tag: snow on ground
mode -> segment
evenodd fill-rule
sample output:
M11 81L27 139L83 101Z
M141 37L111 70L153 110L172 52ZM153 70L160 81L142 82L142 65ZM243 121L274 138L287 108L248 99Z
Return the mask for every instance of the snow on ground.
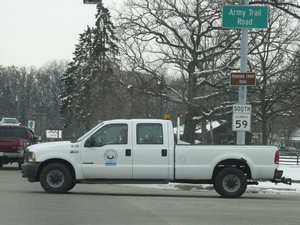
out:
M259 186L250 186L248 187L248 191L254 191L266 193L274 192L278 193L295 194L300 194L300 165L280 165L278 170L283 170L283 176L287 178L291 178L292 180L292 185L282 184L283 183L277 184L275 184L271 182L259 182Z
M287 178L292 178L292 185L282 184L283 183L277 184L267 181L265 182L259 182L259 185L249 185L246 192L251 193L265 193L288 194L300 194L300 165L280 165L279 170L284 170L283 176ZM174 190L198 191L204 191L213 190L212 185L190 184L171 183L167 184L155 184L151 185L147 184L135 185L132 186L147 188L152 188Z

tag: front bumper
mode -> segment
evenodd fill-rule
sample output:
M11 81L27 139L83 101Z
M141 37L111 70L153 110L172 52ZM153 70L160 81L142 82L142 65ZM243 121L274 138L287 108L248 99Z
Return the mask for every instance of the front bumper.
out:
M276 169L274 173L274 177L272 181L273 182L277 184L278 183L282 183L290 185L292 184L292 180L289 178L282 177L283 173L283 171L282 170L278 170Z
M29 179L27 180L30 182L35 182L39 180L38 175L38 170L40 163L31 163L27 162L23 164L22 165L22 176Z

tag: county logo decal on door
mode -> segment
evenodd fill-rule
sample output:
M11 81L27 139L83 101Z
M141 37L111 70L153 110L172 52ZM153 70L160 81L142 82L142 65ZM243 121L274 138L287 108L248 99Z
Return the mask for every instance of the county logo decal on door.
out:
M117 164L118 154L116 150L112 149L109 149L105 151L104 154L105 166L116 166Z

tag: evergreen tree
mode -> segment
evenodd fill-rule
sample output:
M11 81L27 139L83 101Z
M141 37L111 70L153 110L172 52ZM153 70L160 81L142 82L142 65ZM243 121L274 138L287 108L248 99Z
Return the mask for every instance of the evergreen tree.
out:
M109 10L100 2L97 6L97 10L95 28L88 27L86 31L79 36L79 42L76 46L74 57L62 79L64 86L64 91L61 97L62 101L61 111L65 114L67 125L76 121L80 121L80 125L83 131L84 130L90 129L91 125L95 124L101 119L106 119L104 111L96 107L105 103L107 96L107 88L113 81L113 75L116 68L116 56L118 53L118 48L115 43L117 40L114 33L114 27L111 21Z

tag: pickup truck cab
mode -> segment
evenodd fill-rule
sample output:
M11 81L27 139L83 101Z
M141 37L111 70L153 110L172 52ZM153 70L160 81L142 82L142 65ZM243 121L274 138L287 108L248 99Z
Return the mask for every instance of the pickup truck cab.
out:
M74 142L69 141L45 143L29 146L26 151L25 158L25 164L22 165L23 177L27 177L30 182L40 182L45 191L55 193L69 192L77 183L164 183L173 182L213 184L214 188L223 197L239 197L244 193L248 184L254 184L261 180L290 183L289 179L282 179L282 171L278 171L279 156L276 146L241 146L191 145L175 145L172 122L167 120L143 119L133 119L131 120L114 120L102 122Z

